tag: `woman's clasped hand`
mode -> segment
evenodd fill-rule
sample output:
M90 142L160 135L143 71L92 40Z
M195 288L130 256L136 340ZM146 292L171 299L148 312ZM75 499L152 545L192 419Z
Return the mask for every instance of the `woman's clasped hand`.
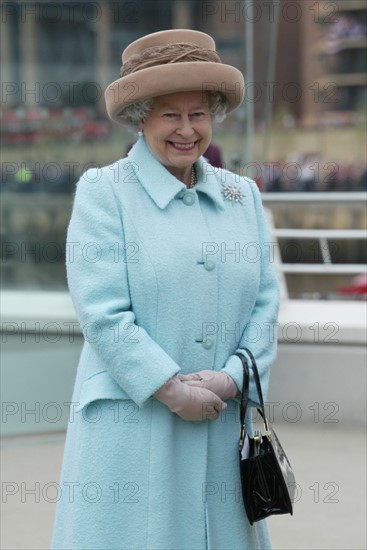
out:
M218 418L220 413L226 409L227 405L224 400L232 398L237 394L238 389L232 378L225 373L207 370L204 370L197 373L186 375L177 375L172 378L159 389L154 395L157 399L163 403L173 412L180 416L183 420L190 421L214 420Z
M239 390L233 379L226 373L222 371L203 370L198 372L186 375L179 374L178 376L180 380L193 387L200 388L204 388L211 391L223 400L233 399L238 394Z

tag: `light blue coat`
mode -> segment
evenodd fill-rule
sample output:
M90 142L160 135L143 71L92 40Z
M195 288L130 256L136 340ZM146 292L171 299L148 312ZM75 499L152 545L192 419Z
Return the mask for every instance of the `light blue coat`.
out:
M185 422L152 396L172 375L210 369L226 371L242 387L242 365L235 351L246 346L252 350L258 362L264 394L268 383L269 368L276 353L275 325L278 306L278 288L272 258L272 244L268 234L259 191L253 181L213 167L200 158L196 164L198 183L191 191L166 170L152 154L142 136L131 150L128 157L101 169L90 169L78 182L73 211L68 233L67 264L69 288L85 338L75 386L60 484L62 496L58 504L52 548L118 550L214 550L265 549L270 547L265 522L249 526L242 503L238 465L239 415L236 400L229 401L227 409L217 421ZM224 199L223 190L230 184L242 193L241 203ZM256 402L254 383L250 382L250 398Z

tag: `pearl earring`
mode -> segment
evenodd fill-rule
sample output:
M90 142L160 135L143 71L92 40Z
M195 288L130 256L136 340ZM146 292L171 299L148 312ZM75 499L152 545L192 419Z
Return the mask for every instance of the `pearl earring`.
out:
M139 137L143 136L143 131L138 131L138 135Z

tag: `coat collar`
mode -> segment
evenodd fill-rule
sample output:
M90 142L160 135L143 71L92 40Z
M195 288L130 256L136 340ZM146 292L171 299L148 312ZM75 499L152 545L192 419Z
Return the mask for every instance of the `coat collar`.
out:
M134 163L133 168L136 175L145 190L160 209L165 209L174 197L186 190L185 184L173 176L158 160L152 153L145 141L144 137L140 137L136 143L131 149L128 154L129 160ZM217 174L219 170L208 163L201 156L195 164L197 175L197 184L194 186L196 191L207 195L221 211L225 209L224 202L221 192Z

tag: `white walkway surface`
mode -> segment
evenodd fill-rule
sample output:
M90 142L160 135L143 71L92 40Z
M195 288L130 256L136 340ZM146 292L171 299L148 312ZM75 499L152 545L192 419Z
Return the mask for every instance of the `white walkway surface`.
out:
M366 430L349 428L341 423L320 423L281 423L274 426L292 464L298 485L298 493L294 516L279 516L268 519L274 550L322 550L326 549L349 550L366 550ZM61 464L64 439L64 433L4 438L1 455L2 497L1 546L3 550L21 549L26 550L41 550L49 548L54 512L54 503Z

